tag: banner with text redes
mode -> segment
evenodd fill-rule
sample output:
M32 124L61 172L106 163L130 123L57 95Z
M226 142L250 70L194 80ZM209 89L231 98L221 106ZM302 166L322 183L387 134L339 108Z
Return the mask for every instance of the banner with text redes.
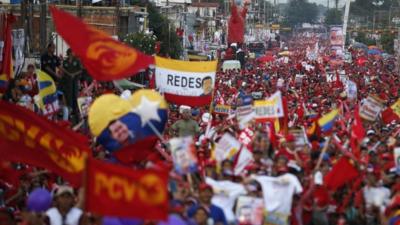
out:
M173 60L159 57L155 57L156 64L155 75L155 81L157 90L164 95L167 101L180 105L199 106L209 105L211 103L215 82L215 77L217 66L217 61L197 62Z

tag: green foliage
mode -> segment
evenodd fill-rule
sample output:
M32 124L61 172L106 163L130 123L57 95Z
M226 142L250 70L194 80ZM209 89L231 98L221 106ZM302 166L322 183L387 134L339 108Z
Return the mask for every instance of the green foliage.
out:
M298 25L304 23L311 23L316 22L318 14L318 6L314 3L310 3L306 0L292 0L289 4L289 5L286 11L287 17L287 22L292 26Z
M147 7L149 26L150 30L152 30L154 35L157 37L157 41L161 42L160 54L164 56L169 56L176 59L181 55L182 51L182 45L180 40L175 31L175 28L165 16L160 13L156 6L149 2L144 0L131 0L132 4L144 7ZM153 48L154 51L154 45Z
M370 15L372 14L374 10L389 10L392 4L396 2L396 0L355 0L355 1L351 3L350 13L359 16L365 16ZM375 4L379 2L382 2L382 4Z
M146 6L149 14L149 27L154 33L158 37L158 41L160 41L161 45L160 54L173 58L178 59L182 52L182 47L181 42L175 31L175 28L165 16L160 14L157 8L152 4L150 3Z
M340 10L334 9L329 9L326 13L325 24L328 25L336 25L341 24L343 23L342 16L342 12Z
M154 49L157 38L155 35L150 34L146 34L142 32L138 33L131 33L126 36L123 41L127 44L149 55L155 54Z
M394 52L394 44L395 34L394 34L390 32L386 32L382 34L381 37L380 41L383 49L384 51L390 54L393 54Z
M367 37L366 33L362 32L358 32L356 38L355 36L355 41L362 43L368 46L371 45L376 45L376 40L372 39Z

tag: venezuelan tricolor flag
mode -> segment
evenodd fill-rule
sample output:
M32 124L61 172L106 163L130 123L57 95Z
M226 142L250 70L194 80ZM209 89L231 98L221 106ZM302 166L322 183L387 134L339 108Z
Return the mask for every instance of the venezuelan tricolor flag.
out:
M4 93L7 88L8 82L7 76L5 74L1 74L3 75L0 75L0 93Z
M44 72L40 70L37 71L38 79L38 86L39 90L38 97L38 101L37 103L40 109L44 110L45 105L50 104L51 104L57 100L57 96L56 93L57 91L56 86L54 81L49 75Z
M333 127L335 121L339 114L339 110L337 109L335 109L333 110L327 114L323 116L318 120L318 124L323 132L329 132Z

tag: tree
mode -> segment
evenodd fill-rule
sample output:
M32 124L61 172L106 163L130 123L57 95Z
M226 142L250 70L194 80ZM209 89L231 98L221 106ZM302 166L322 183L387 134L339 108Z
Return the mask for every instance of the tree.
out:
M318 14L318 6L314 3L310 3L306 0L291 0L286 11L288 23L292 26L298 25L304 23L311 23L316 22Z
M382 47L384 51L390 54L393 54L394 52L394 44L395 34L387 31L388 32L384 32L381 36L380 42L381 42Z
M389 10L390 8L396 0L355 0L355 1L351 3L350 13L359 16L363 16L370 15L372 14L374 10Z
M160 54L164 56L169 56L172 58L178 59L182 52L182 46L181 41L176 32L175 28L168 19L168 18L161 14L158 10L155 5L145 0L132 0L132 4L139 5L137 6L147 7L148 16L149 22L149 27L153 32L153 34L157 37L157 41L161 42Z
M340 10L334 9L330 9L326 11L325 24L328 25L336 25L341 24L343 23L342 16L342 12Z
M151 55L155 53L155 45L157 38L155 35L150 34L146 34L142 32L138 33L131 33L126 36L123 41L127 44L149 55Z
M362 43L368 46L371 45L376 45L376 40L367 37L366 33L362 32L357 32L357 36L355 37L355 41Z

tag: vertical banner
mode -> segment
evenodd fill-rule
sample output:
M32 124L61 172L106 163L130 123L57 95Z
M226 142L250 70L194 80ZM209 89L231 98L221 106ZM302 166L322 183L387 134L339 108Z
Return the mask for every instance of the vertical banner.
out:
M189 136L189 137L178 138L174 138L170 140L170 146L175 169L178 173L183 175L185 174L192 173L197 171L197 160L196 151L194 143L193 138Z
M16 76L22 71L24 63L25 55L24 57L25 40L25 36L24 29L16 29L12 30L12 40L14 56L14 60L15 74Z
M343 31L343 30L342 26L332 26L330 29L330 45L333 46L344 46Z
M346 92L349 99L353 100L357 99L357 87L356 83L350 80L347 80L346 85Z
M344 45L343 32L343 27L341 26L332 26L330 29L330 45L331 55L330 64L336 66L334 65L339 65L344 63L344 48L343 50Z

